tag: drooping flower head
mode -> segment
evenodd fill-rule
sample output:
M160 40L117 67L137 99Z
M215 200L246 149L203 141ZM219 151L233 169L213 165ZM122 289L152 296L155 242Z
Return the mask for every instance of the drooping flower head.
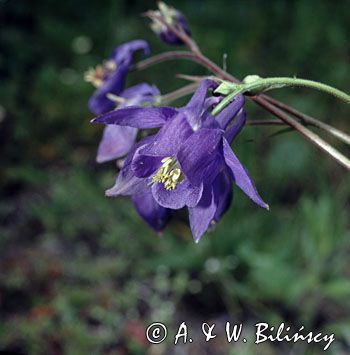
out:
M250 176L231 149L230 144L245 124L244 100L243 96L239 96L219 114L214 118L209 112L207 95L208 89L217 87L216 82L209 80L204 80L188 104L184 108L176 109L167 107L153 108L127 108L115 111L98 117L95 121L107 124L124 125L143 129L161 127L158 133L139 142L136 149L128 157L128 162L121 171L114 186L105 192L108 196L125 195L135 195L145 191L152 194L154 201L164 208L176 210L186 206L189 210L190 224L195 241L199 241L212 222L218 221L226 210L232 200L232 183L234 183L256 203L261 207L268 208L267 204L261 199Z
M133 127L113 125L107 125L104 129L102 138L98 148L96 160L100 163L120 158L126 155L131 149L135 142L138 130L137 128ZM160 92L156 86L143 83L141 83L125 90L117 97L108 96L112 101L115 100L117 105L117 109L124 108L130 106L137 106L152 105L160 96Z
M187 35L191 35L189 25L186 18L181 12L174 8L165 4L166 3L159 1L158 6L159 10L154 11L154 14L162 18L167 24L171 25L180 30L185 32ZM183 41L176 34L169 30L165 24L154 18L151 24L151 29L159 36L161 40L168 44L173 45L182 45Z
M89 109L95 114L101 114L109 111L115 108L115 102L107 97L107 94L119 95L123 91L127 74L133 58L134 53L139 50L143 50L147 56L150 52L148 43L143 40L135 40L126 43L116 48L105 62L93 69L88 70L85 75L85 80L92 83L97 89L88 102Z

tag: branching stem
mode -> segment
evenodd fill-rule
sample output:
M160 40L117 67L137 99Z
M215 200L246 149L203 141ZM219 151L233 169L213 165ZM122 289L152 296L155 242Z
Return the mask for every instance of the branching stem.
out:
M250 97L254 102L278 118L283 122L293 128L297 131L312 143L328 154L344 167L350 170L350 160L329 144L316 134L290 116L289 113L305 122L309 121L330 133L348 143L350 139L348 135L322 123L315 119L300 112L280 102L265 95L261 95ZM241 82L236 78L221 68L204 55L203 55L195 41L184 32L168 24L161 18L157 17L158 20L165 25L174 33L181 38L190 51L173 51L162 53L139 62L135 65L135 69L142 70L159 63L170 60L177 59L187 59L196 62L206 68L221 79L229 81L233 83L240 84ZM323 91L327 91L347 102L350 100L347 94L333 90L329 91L329 87L322 86ZM147 12L145 15L152 19L156 16L153 12ZM300 85L306 82L299 82ZM314 87L320 89L320 86Z

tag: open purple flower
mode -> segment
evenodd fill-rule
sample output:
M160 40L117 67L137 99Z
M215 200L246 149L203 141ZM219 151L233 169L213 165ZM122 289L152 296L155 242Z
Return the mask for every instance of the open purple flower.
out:
M98 148L96 160L100 163L120 158L126 155L131 149L135 142L138 130L137 128L124 126L108 125L104 129L102 138ZM119 95L118 99L120 102L118 109L124 108L130 106L141 106L146 104L150 105L154 103L160 95L160 93L157 87L142 83L129 88L125 90Z
M115 103L106 96L109 94L119 95L123 91L126 77L130 67L134 53L139 50L143 50L146 55L150 54L149 44L143 40L134 40L117 47L103 64L99 65L94 69L89 69L85 75L85 80L92 83L97 89L88 102L89 109L95 114L101 114L109 111L115 108Z
M243 96L239 96L219 114L214 118L207 110L208 101L206 97L209 88L214 88L218 85L212 80L204 80L188 104L184 107L176 110L168 108L146 108L134 110L132 115L127 114L128 109L120 110L98 117L95 121L107 124L127 125L132 127L145 128L161 127L158 133L139 142L138 146L120 173L114 186L105 193L109 196L124 195L134 195L147 189L151 192L154 199L160 206L170 209L179 209L187 206L189 210L190 227L197 243L213 221L218 221L226 210L232 199L231 183L234 183L257 204L262 207L268 208L267 204L261 199L250 176L231 149L230 144L245 124L244 100Z
M154 11L155 15L160 16L167 24L175 26L178 29L184 31L187 35L191 35L189 25L186 18L181 12L174 8L165 4L165 3L160 1L158 4L159 10ZM161 40L168 44L173 45L182 45L183 41L176 34L169 30L165 24L154 18L151 24L151 29L159 36Z

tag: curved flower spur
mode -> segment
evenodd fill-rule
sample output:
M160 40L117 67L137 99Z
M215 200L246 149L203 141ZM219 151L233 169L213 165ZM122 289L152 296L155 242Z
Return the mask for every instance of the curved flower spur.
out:
M112 188L106 191L107 196L132 195L134 201L136 196L151 195L156 203L163 208L169 210L176 210L184 207L188 207L190 224L195 241L198 242L210 225L218 221L227 209L232 199L232 183L234 183L257 204L264 208L269 208L259 195L251 178L230 147L231 143L243 127L246 119L244 109L244 99L241 94L214 118L209 111L213 103L218 99L214 97L207 98L207 90L216 88L217 84L211 80L203 80L187 106L177 109L168 107L150 108L140 108L130 107L113 111L98 117L93 121L110 125L128 126L143 129L147 129L161 127L159 132L140 141L128 156L125 164Z

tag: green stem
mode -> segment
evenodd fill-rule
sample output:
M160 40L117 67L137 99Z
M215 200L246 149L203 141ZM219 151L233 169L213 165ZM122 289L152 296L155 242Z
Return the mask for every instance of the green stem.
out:
M296 78L282 77L274 77L259 80L257 80L261 82L256 87L258 89L265 86L267 90L275 88L287 86L292 87L303 87L312 88L329 94L334 96L339 99L349 104L350 104L350 95L349 95L342 91L328 85L318 82L310 80ZM254 82L251 84L253 89L255 88Z
M228 105L234 98L240 94L249 93L253 95L256 95L269 90L286 87L305 87L315 89L329 94L349 104L350 104L350 95L337 89L325 84L310 80L296 78L282 77L263 78L252 76L247 78L247 80L240 84L237 84L224 81L221 85L222 89L227 95L217 107L213 110L212 114L215 115ZM220 86L217 91L220 92Z

